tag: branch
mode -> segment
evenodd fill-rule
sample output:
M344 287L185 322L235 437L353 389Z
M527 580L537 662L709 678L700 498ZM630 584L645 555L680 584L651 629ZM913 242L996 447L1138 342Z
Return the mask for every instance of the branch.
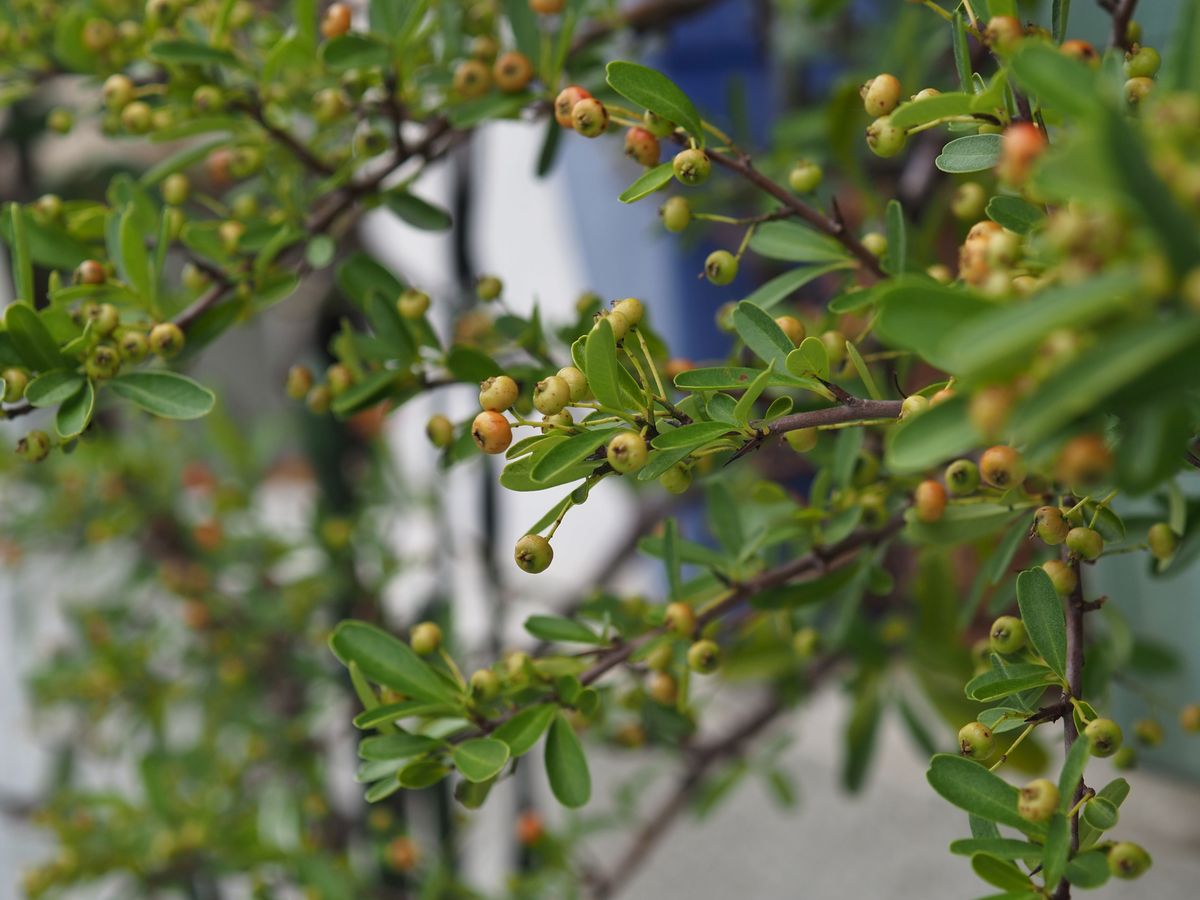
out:
M1082 699L1084 622L1085 607L1081 567L1078 559L1073 558L1064 550L1064 554L1076 577L1076 585L1066 605L1067 655L1067 689L1063 694L1063 703L1069 702L1069 698ZM1062 715L1065 751L1069 751L1079 736L1073 713ZM1077 852L1079 845L1079 819L1077 811L1071 818L1071 853ZM1054 900L1070 900L1070 883L1064 878L1055 893ZM1082 777L1074 791L1073 804L1078 805L1086 788Z
M327 177L333 175L335 170L328 164L314 155L303 143L288 131L270 122L266 116L262 107L256 100L239 103L238 107L251 116L256 122L305 166L316 174Z
M1112 27L1110 39L1110 46L1117 48L1129 49L1131 45L1128 34L1129 26L1137 4L1137 0L1119 0L1105 7L1112 13Z

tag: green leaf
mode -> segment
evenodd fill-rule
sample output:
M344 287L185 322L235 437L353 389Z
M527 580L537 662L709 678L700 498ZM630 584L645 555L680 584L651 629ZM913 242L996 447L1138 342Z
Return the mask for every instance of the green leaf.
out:
M353 719L354 727L361 729L374 728L385 724L389 725L400 719L411 717L448 717L457 714L458 710L452 706L424 701L408 700L396 703L384 704L363 711ZM354 669L359 669L355 662Z
M1066 677L1067 644L1065 620L1062 604L1048 575L1039 567L1020 572L1017 579L1017 597L1021 618L1025 625L1030 642L1049 667L1062 677Z
M84 381L77 391L60 405L56 418L56 429L61 438L72 438L82 433L91 420L94 409L95 394L91 381Z
M689 451L702 447L734 430L724 422L698 422L660 433L651 442L651 446L658 450L666 451L687 449Z
M975 446L978 437L967 415L967 401L958 395L915 416L908 417L889 429L885 439L885 458L889 469L899 474L913 474L967 452Z
M1024 42L1010 61L1011 72L1018 85L1041 100L1043 104L1073 116L1087 116L1098 109L1100 102L1094 70L1083 62L1069 57L1047 43L1036 41Z
M844 265L851 262L849 251L836 240L809 227L792 222L769 222L756 230L749 244L750 249L757 254L766 258L801 263L829 263L838 262Z
M489 738L479 738L466 741L456 746L451 754L455 766L466 780L472 783L479 783L487 781L497 775L504 767L510 757L510 750L507 744L497 739Z
M951 330L964 326L995 307L962 288L939 285L919 276L907 276L896 279L877 293L879 312L876 329L880 336L892 346L914 351L938 368L955 373L951 360L946 352L947 344L945 337Z
M623 203L633 203L657 191L673 179L673 165L670 161L647 170L619 195L619 200Z
M1100 832L1110 830L1119 823L1119 812L1115 804L1105 798L1094 797L1085 804L1081 813L1084 821L1092 828ZM1086 740L1076 741L1086 746Z
M1179 448L1185 445L1193 430L1191 417L1187 404L1173 397L1160 402L1148 402L1144 406L1133 409L1121 417L1121 433L1120 452L1117 456L1117 483L1123 490L1133 494L1143 494L1155 488L1178 470L1180 463Z
M1019 197L1006 195L996 195L991 198L985 211L988 218L1005 228L1019 234L1027 234L1045 220L1045 212L1038 207Z
M986 503L965 505L951 505L947 507L941 519L934 523L920 522L911 508L905 512L906 527L904 532L908 538L916 543L953 545L975 540L995 534L1007 527L1022 513L1005 505Z
M17 299L33 304L36 299L34 295L35 289L33 267L27 230L27 219L24 209L17 203L9 204L12 252L11 263Z
M1053 0L1052 9L1052 35L1055 43L1062 44L1066 36L1070 10L1071 0Z
M883 396L876 383L868 365L853 342L845 340L845 349L848 357L865 388L869 397L875 400L882 400Z
M550 446L549 450L535 459L530 470L530 475L535 481L550 482L584 464L595 451L623 429L619 428L601 428L584 431L568 437ZM589 462L592 469L602 464L602 460Z
M360 742L358 752L361 758L374 761L408 759L435 750L441 746L441 742L431 737L399 731L392 734L368 737Z
M396 300L405 288L392 273L374 259L364 253L355 253L338 267L336 275L336 283L344 295L361 307L365 306L366 299L372 290L377 291L384 297Z
M748 348L766 363L774 363L776 369L785 369L789 354L796 348L771 315L761 309L743 300L734 308L733 321L736 331Z
M354 661L367 677L382 685L399 691L413 698L435 703L441 703L457 708L462 706L462 698L444 681L406 644L375 626L364 622L350 620L340 623L329 638L330 646L335 656L344 664Z
M417 348L409 331L397 310L394 298L387 298L373 290L365 300L364 309L373 331L393 355L393 359L398 369L405 369L411 366L417 354Z
M537 19L527 0L503 0L505 19L509 22L519 50L532 60L538 60L540 55L539 29Z
M624 61L613 61L606 66L606 81L617 93L661 117L682 127L703 147L705 139L705 134L700 116L692 102L683 91L668 78L657 71L635 63Z
M1118 810L1130 792L1130 786L1124 778L1116 778L1097 793L1096 797L1106 800ZM1092 826L1085 820L1080 823L1080 847L1085 849L1093 845L1100 835L1100 831Z
M335 415L344 417L372 405L391 393L396 387L399 378L403 377L403 372L386 369L370 373L334 399L331 409Z
M622 394L620 390L617 371L616 342L610 323L605 318L601 318L592 329L588 336L584 350L585 370L589 386L602 405L617 409L624 407Z
M57 405L71 397L80 389L84 381L84 376L76 372L63 369L59 369L44 373L30 381L25 391L25 398L33 407L44 407Z
M113 392L148 412L165 418L178 419L193 419L201 417L210 412L215 402L215 396L211 391L185 376L169 371L135 371L119 375L107 383Z
M551 704L539 704L523 709L496 729L492 736L508 745L512 758L519 757L530 751L556 718L557 707Z
M992 134L978 134L965 136L951 141L943 147L941 154L935 160L936 168L947 173L969 173L992 169L998 163L1000 156L1001 135Z
M1107 853L1097 851L1078 855L1069 861L1066 868L1066 877L1070 883L1081 888L1090 889L1100 887L1109 880L1111 873L1107 863Z
M430 787L438 783L449 774L449 770L439 759L421 759L410 764L397 773L397 778L401 786L410 790L418 790Z
M550 727L545 746L545 765L552 792L559 803L568 808L579 808L587 804L591 794L591 780L587 760L580 742L566 717L560 712L556 712Z
M1023 897L1032 897L1032 881L1015 864L984 854L979 854L971 858L972 869L981 879L1001 889L1015 893L1006 896Z
M348 33L324 42L321 46L319 54L322 61L329 69L339 72L359 68L370 68L374 66L387 66L390 62L390 52L386 45L370 37L357 33Z
M867 677L856 693L850 717L847 723L845 735L845 753L842 769L842 784L849 792L856 792L863 786L877 742L878 727L882 711L879 677Z
M607 645L607 640L582 624L572 619L547 615L535 615L526 619L524 623L525 630L534 637L544 641L562 643L580 643L598 645Z
M889 115L893 125L900 128L907 129L934 121L945 117L969 115L973 110L974 94L961 92L945 92L921 99L905 102Z
M788 298L807 284L832 272L852 267L854 262L846 260L819 266L804 266L795 268L772 279L743 299L764 310L769 310Z
M1172 29L1164 57L1164 63L1158 77L1161 86L1164 91L1179 92L1200 92L1200 2L1196 0L1183 0L1176 26Z
M436 206L404 189L397 189L386 192L383 196L384 203L389 210L403 221L421 230L432 231L442 231L450 229L453 223L452 215L440 207Z
M1061 879L1065 871L1071 848L1070 826L1063 812L1055 812L1048 824L1043 859L1043 875L1045 887L1052 890Z
M828 353L824 343L820 338L813 336L807 336L797 348L789 353L786 359L786 366L789 372L798 376L814 375L820 378L828 380L830 376Z
M120 218L118 243L120 250L120 257L116 260L118 270L125 281L145 300L152 304L155 299L155 290L154 277L149 254L146 248L144 234L139 224L137 212L133 204L130 204Z
M1016 839L994 838L973 838L957 840L950 844L950 853L971 856L978 854L984 854L998 859L1009 860L1020 860L1031 863L1040 862L1042 855L1042 846Z
M5 328L14 349L25 365L38 372L47 372L65 367L68 363L61 354L57 343L34 308L26 302L14 302L6 308L4 318Z
M675 378L676 387L684 391L704 391L743 390L748 388L758 376L761 370L747 367L712 367L685 371ZM821 392L822 388L814 379L796 377L785 371L776 370L772 374L769 382L770 386L797 388Z
M457 380L468 383L479 383L490 377L504 373L504 369L489 356L476 348L464 345L454 345L449 350L444 361L446 367Z
M751 384L737 401L734 408L734 418L738 425L746 424L753 412L754 405L768 385L775 366L773 360Z
M942 797L954 805L985 820L1009 826L1031 835L1040 836L1046 832L1045 824L1029 822L1017 813L1018 790L976 762L956 755L939 754L933 758L927 777L930 784Z
M964 693L969 699L985 702L1001 699L1010 695L1034 688L1048 685L1056 682L1055 673L1045 666L1038 664L1014 664L1002 669L991 669L980 674L968 681L964 688Z
M971 54L965 20L961 9L956 9L952 23L952 43L953 53L961 90L965 92L973 92L973 71L971 63Z
M237 58L230 52L219 48L186 40L159 40L149 45L147 52L150 57L160 62L182 65L203 65L240 66Z
M887 256L887 271L893 275L901 275L906 271L908 254L907 245L907 230L902 206L898 200L892 199L888 204L886 210L887 238L888 245Z

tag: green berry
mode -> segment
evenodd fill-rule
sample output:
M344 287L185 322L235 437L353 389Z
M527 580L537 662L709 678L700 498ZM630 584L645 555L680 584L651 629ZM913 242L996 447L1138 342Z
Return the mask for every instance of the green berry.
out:
M978 468L974 462L970 460L962 459L950 464L945 471L944 479L949 493L955 496L966 496L972 494L978 489L980 482L980 476Z
M437 651L442 645L443 636L440 627L434 622L422 622L413 627L410 636L410 643L414 651L420 655L428 655Z
M469 682L472 697L479 701L485 702L495 699L500 693L500 678L492 669L481 669L474 672L471 676Z
M1168 561L1174 554L1178 545L1178 537L1168 523L1160 522L1153 525L1148 531L1147 540L1151 554L1160 561Z
M163 322L152 327L148 336L150 350L156 355L165 358L169 358L179 353L183 348L185 341L184 333L178 326L171 322Z
M951 205L951 210L954 216L961 221L975 223L983 217L988 199L987 192L983 186L976 182L965 182L956 189Z
M1096 757L1103 758L1111 756L1120 748L1123 740L1123 734L1119 725L1111 719L1103 718L1098 718L1089 723L1084 730L1083 735L1089 742L1091 754Z
M1123 879L1135 879L1149 869L1152 864L1151 856L1140 846L1131 842L1120 842L1113 845L1109 850L1107 856L1108 867L1113 876Z
M653 672L647 682L647 693L654 701L664 706L670 706L676 702L678 695L678 684L672 676L664 672Z
M1060 793L1056 784L1048 779L1040 778L1020 789L1018 797L1018 814L1029 822L1038 823L1048 821L1058 809L1060 801Z
M449 446L453 441L454 436L452 423L444 414L435 414L428 421L426 425L426 433L430 441L436 448L443 449Z
M334 363L326 369L326 381L333 397L339 397L352 387L356 380L353 371L343 363Z
M1164 739L1164 730L1162 725L1159 721L1152 719L1141 719L1134 723L1134 734L1136 739L1146 747L1156 747L1161 745Z
M508 375L499 375L487 379L480 384L479 402L482 409L497 412L503 412L512 407L517 400L520 393L517 383Z
M1004 655L1010 655L1018 652L1026 646L1027 634L1023 621L1019 618L1012 616L1001 616L992 623L989 635L990 647L994 652Z
M1181 728L1185 733L1192 734L1200 733L1200 704L1193 703L1185 706L1180 710L1179 717L1179 723Z
M190 182L187 176L181 173L173 173L164 179L160 189L164 202L173 206L183 205L188 199L190 192Z
M1069 528L1060 508L1053 506L1042 506L1035 512L1035 529L1042 541L1049 545L1054 546L1061 544L1066 540Z
M406 289L397 300L397 309L401 317L410 320L418 320L424 317L430 306L430 299L427 293L413 289Z
M696 186L706 181L711 173L711 161L705 152L697 148L690 148L680 152L674 157L672 165L676 179L684 185Z
M905 398L902 403L900 417L902 419L908 418L926 411L930 405L929 399L922 395L914 394Z
M121 364L121 358L116 348L109 344L103 343L93 348L86 358L84 365L85 372L89 378L95 381L105 380L113 377L119 372Z
M801 194L811 193L819 187L823 179L823 170L818 164L808 161L800 161L795 164L789 173L788 178L789 187L795 192Z
M643 127L657 138L664 138L673 134L676 129L675 123L663 118L648 110L643 113Z
M302 400L312 388L314 381L313 372L305 365L294 365L288 370L285 389L287 396L294 400Z
M986 760L993 755L995 748L995 740L991 731L978 721L969 723L961 728L958 733L960 755L974 759L981 762Z
M659 476L659 482L664 489L673 494L679 495L684 493L690 488L692 481L692 472L684 463L678 463Z
M1153 47L1140 47L1135 51L1127 54L1124 66L1126 78L1153 78L1157 73L1161 65L1161 56Z
M1124 92L1127 102L1132 105L1136 105L1146 98L1154 89L1155 83L1151 78L1145 77L1136 77L1126 80L1124 87Z
M902 95L901 84L894 76L886 73L877 76L863 85L860 91L866 113L874 119L889 115L898 105Z
M545 416L554 416L561 412L571 402L571 393L570 386L564 378L554 375L536 383L533 393L533 403L535 408Z
M867 140L868 146L875 155L884 158L896 156L904 149L907 139L907 135L904 129L893 126L890 117L877 118L867 129Z
M568 429L572 428L574 424L574 420L569 410L564 410L559 413L543 417L542 427L543 431L547 431Z
M630 474L639 470L645 465L648 455L648 448L644 438L638 432L630 431L623 431L614 436L609 442L606 451L606 457L609 465L619 474Z
M74 119L72 112L64 108L56 108L50 112L47 118L47 127L52 131L59 134L66 134L70 132L73 127Z
M1049 560L1043 564L1042 568L1050 578L1056 592L1061 596L1068 596L1073 593L1078 584L1078 578L1072 567L1059 560Z
M800 660L807 660L815 656L821 645L821 638L818 630L810 626L806 626L796 631L793 636L792 643L793 651Z
M708 256L705 265L705 275L711 283L722 286L730 284L737 276L739 264L737 257L725 250L716 250Z
M820 431L816 428L803 428L786 432L784 437L791 449L798 453L807 453L817 445Z
M574 130L584 137L595 138L605 133L609 125L609 114L604 104L593 97L587 97L576 102L571 111L571 119Z
M1136 768L1138 763L1138 756L1137 752L1133 747L1127 746L1122 746L1112 758L1112 764L1117 770L1122 771L1130 770Z
M45 432L38 430L33 430L19 440L16 447L16 454L28 462L40 462L48 456L51 448L51 440Z
M587 378L581 370L573 366L562 367L557 373L557 376L563 379L569 387L570 398L571 402L580 402L589 398L589 388Z
M714 641L705 639L692 644L687 653L687 662L690 669L695 672L702 674L709 674L717 670L720 664L721 658L720 648Z
M310 412L317 415L321 415L329 412L333 397L328 385L314 385L305 398L306 405Z
M14 403L20 401L24 396L26 388L29 382L29 376L23 369L11 367L0 372L0 379L4 384L2 400L7 403Z
M640 324L644 317L644 305L639 299L630 297L617 301L613 304L612 311L625 317L630 327L634 327Z
M874 257L881 257L887 252L888 246L887 239L885 235L879 232L869 232L860 239L862 244Z
M514 558L518 567L530 574L538 574L544 571L551 565L553 558L553 550L549 540L537 534L526 534L519 539L515 547Z
M690 204L686 198L677 196L668 199L660 209L660 213L664 226L669 232L676 233L681 232L686 229L691 220L691 211Z
M225 105L225 97L223 91L215 85L201 85L194 90L192 97L192 103L196 111L207 114L213 114L221 112Z
M116 330L120 323L120 315L116 306L110 303L104 303L91 306L87 309L87 317L91 324L93 334L103 337L110 335Z
M673 602L667 605L664 616L664 624L667 629L683 637L690 637L694 634L697 624L695 614L691 606L682 602Z
M1068 549L1080 558L1091 561L1096 559L1103 553L1104 543L1102 536L1093 529L1085 527L1076 527L1069 530L1066 537L1065 542Z
M139 331L129 330L120 335L118 342L118 350L124 360L131 363L138 363L145 359L150 351L149 342L146 335Z
M476 284L476 292L478 299L484 302L490 302L499 298L503 291L503 282L498 277L489 275L479 278Z
M122 74L115 74L106 79L102 89L102 95L107 108L114 112L120 112L132 101L136 95L135 87L131 79Z

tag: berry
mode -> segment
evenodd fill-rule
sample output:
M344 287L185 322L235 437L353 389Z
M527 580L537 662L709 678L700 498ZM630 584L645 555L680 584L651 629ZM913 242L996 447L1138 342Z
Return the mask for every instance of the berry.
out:
M521 813L517 819L516 830L517 839L520 844L527 847L534 846L543 838L545 830L542 818L535 810L526 810ZM558 2L561 9L561 0L531 0L531 4L538 3Z
M502 453L509 447L512 441L512 434L511 427L508 421L500 412L487 410L476 416L472 424L471 431L472 438L481 451L487 454L494 455Z
M984 482L996 488L1005 489L1019 485L1024 481L1026 470L1024 460L1020 453L1011 447L1004 445L1000 445L987 449L981 456L979 466L981 475Z
M0 373L0 379L4 382L3 402L14 403L22 399L29 381L28 374L22 369L11 367Z
M42 222L56 222L60 220L64 209L63 202L60 197L54 194L44 194L36 200L32 208L36 219Z
M505 93L517 93L524 90L532 80L534 75L534 68L529 58L519 51L508 51L497 58L493 68L493 77L499 90Z
M109 344L102 343L96 346L88 355L84 364L85 372L91 380L104 380L114 377L119 371L121 363L121 358L116 348Z
M104 284L107 279L107 274L103 265L95 260L88 259L81 262L74 272L74 282L83 285L97 285Z
M692 474L690 469L682 463L678 463L662 474L659 479L660 485L670 493L678 495L684 493L690 488L692 481Z
M1096 559L1103 553L1104 543L1102 536L1093 529L1085 527L1075 527L1068 531L1065 541L1067 548L1080 558L1091 561Z
M875 119L889 115L899 104L902 94L901 85L898 79L889 74L885 73L877 76L863 85L860 91L866 113Z
M286 381L286 393L291 399L298 400L303 399L311 389L314 381L313 374L307 366L301 365L294 365L288 370Z
M503 412L513 406L520 393L517 383L508 375L499 375L487 379L480 384L479 401L481 408L486 411Z
M120 324L120 314L116 306L110 303L90 305L86 310L86 317L91 325L92 333L104 337L111 335Z
M585 137L595 138L605 133L609 124L609 113L603 103L591 97L579 100L574 106L571 114L572 124L575 131Z
M889 117L883 117L873 121L867 130L867 143L869 148L876 155L882 158L889 158L898 154L904 149L907 139L905 130L894 126Z
M916 394L906 397L902 403L900 417L902 419L908 418L926 411L930 407L930 402L928 398L922 395Z
M705 639L697 641L690 646L687 653L687 662L690 669L701 674L709 674L717 670L720 664L721 656L719 647L714 641Z
M454 438L452 422L444 415L435 413L428 421L426 425L426 435L435 448L443 449L451 444Z
M925 480L919 484L914 494L913 502L917 517L921 522L930 523L939 521L943 516L947 500L945 488L938 482L933 480Z
M625 317L630 327L637 326L643 320L645 311L644 306L639 299L630 297L623 299L614 303L612 308L614 312Z
M664 617L664 624L667 629L683 637L690 637L694 634L697 624L694 611L688 604L680 602L672 602L666 606Z
M803 428L786 432L784 437L791 449L798 453L805 453L813 449L818 441L820 431L816 428Z
M737 276L739 265L738 258L726 250L716 250L707 257L705 265L705 275L711 283L722 286L730 284Z
M1056 593L1062 596L1068 596L1074 592L1078 584L1078 579L1077 575L1071 566L1059 560L1049 560L1042 564L1042 568L1050 578Z
M1114 456L1101 436L1093 434L1084 434L1072 438L1061 450L1056 465L1056 474L1058 479L1070 487L1092 488L1102 481L1112 470Z
M534 387L533 398L534 407L545 416L554 416L561 412L571 402L571 392L569 383L562 377L555 375L538 382Z
M675 177L682 184L690 186L696 186L706 181L711 173L711 162L705 151L695 148L691 148L680 151L674 158L672 164Z
M622 341L631 326L627 317L621 312L614 310L598 314L596 319L597 323L602 319L607 319L609 323L615 339L618 343Z
M16 446L16 454L28 462L40 462L48 456L51 448L51 442L49 437L45 432L38 430L33 430L20 439Z
M1062 544L1066 539L1069 527L1063 516L1061 509L1053 506L1043 506L1036 511L1034 520L1036 532L1043 542L1052 546Z
M315 385L309 392L305 398L306 406L313 414L320 415L328 412L332 401L332 393L327 385Z
M951 210L954 216L960 220L973 222L979 220L984 214L987 201L987 193L984 187L976 182L965 182L956 189L951 205Z
M1112 758L1112 764L1115 769L1122 771L1134 769L1138 763L1138 756L1137 752L1133 747L1127 746L1122 746Z
M658 138L646 129L635 126L627 130L624 143L624 151L626 155L643 166L650 167L658 165L661 152Z
M355 382L354 372L347 366L341 363L336 363L329 366L326 371L326 380L332 396L336 397L345 393Z
M102 89L103 100L110 111L119 112L132 102L136 94L135 87L131 79L122 74L115 74L106 79Z
M1111 719L1103 718L1098 718L1089 723L1084 729L1083 736L1089 741L1091 754L1100 758L1105 758L1113 755L1121 746L1123 739L1122 731L1119 725Z
M173 206L180 206L187 201L190 191L190 182L187 176L181 173L173 173L165 178L162 183L160 189L164 202Z
M406 289L397 300L397 310L401 317L410 320L418 320L424 317L430 305L430 299L427 293L414 289Z
M70 132L73 127L74 119L72 112L69 110L61 107L52 110L48 115L47 120L47 128L52 131L59 134L66 134Z
M643 126L652 134L660 139L672 135L675 131L677 127L675 123L661 117L647 109L643 114Z
M949 492L955 496L964 496L972 494L977 490L980 482L979 469L972 460L956 460L946 468L944 479Z
M492 669L481 669L474 672L471 676L469 682L471 693L475 699L486 702L496 698L500 691L500 678Z
M535 13L547 15L561 13L564 9L566 4L566 0L529 0L529 6Z
M1153 719L1142 719L1134 723L1134 733L1137 740L1142 744L1148 747L1155 747L1160 746L1164 738L1164 730L1161 723Z
M123 360L133 363L141 362L148 355L150 348L147 336L138 331L125 331L118 340L118 350Z
M1023 185L1027 181L1034 162L1039 158L1046 148L1046 136L1036 125L1026 122L1018 122L1008 127L1002 136L1000 161L997 166L997 175L1004 181L1015 186Z
M1181 709L1179 716L1179 720L1180 726L1184 732L1193 734L1200 733L1200 704L1189 704Z
M664 672L655 672L650 675L647 685L647 693L654 701L662 705L667 706L674 704L678 696L678 688L675 679L670 675Z
M1014 403L1014 397L1011 389L1004 386L993 386L984 389L972 396L968 410L968 417L976 430L986 438L994 438L1003 428L1007 422Z
M614 436L609 442L606 451L606 457L609 465L619 474L630 474L639 470L645 465L648 455L648 447L642 435L633 431L623 431Z
M573 366L562 367L556 374L568 384L570 399L573 403L587 400L589 393L589 388L587 378L581 370Z
M569 429L574 425L574 420L569 410L564 410L559 413L543 417L542 430L547 431Z
M352 13L350 6L346 3L338 2L331 5L327 10L321 22L321 33L327 39L332 39L344 35L351 29Z
M999 52L1005 54L1010 53L1023 38L1023 30L1019 20L1011 16L993 16L988 22L985 30L984 37L987 44Z
M1124 87L1124 91L1127 102L1132 105L1136 105L1146 98L1154 90L1154 81L1146 77L1136 77L1126 81Z
M809 161L799 161L791 169L788 176L789 187L795 192L801 194L813 193L820 185L823 179L823 171L820 165Z
M1123 879L1135 879L1149 869L1152 864L1152 860L1149 854L1141 846L1131 842L1118 842L1109 849L1107 856L1107 860L1110 873L1114 876Z
M412 628L410 635L410 643L414 651L421 655L428 655L437 651L442 645L443 636L440 628L435 622L420 622Z
M184 332L178 326L171 322L163 322L152 327L148 335L148 341L150 349L155 355L165 358L170 358L181 351L185 342Z
M864 235L861 240L863 247L876 257L882 257L887 251L887 238L882 233L876 232L871 232Z
M202 113L217 113L223 110L225 106L225 96L223 91L215 85L201 85L194 90L192 97L192 103L196 110Z
M1020 789L1018 799L1018 814L1028 821L1036 823L1048 821L1059 807L1060 793L1056 784L1048 779L1040 778Z
M993 622L989 634L989 646L994 652L1005 655L1009 655L1019 652L1026 644L1027 636L1025 627L1022 620L1014 616L1001 616Z
M1156 75L1161 65L1161 58L1158 52L1152 47L1140 47L1135 51L1127 54L1124 66L1126 78L1137 78L1141 77L1152 78Z
M1178 545L1178 537L1167 523L1161 522L1155 524L1149 529L1147 538L1151 554L1157 559L1161 561L1169 560L1174 554Z
M517 566L529 574L538 574L544 571L551 565L553 558L553 550L549 540L537 534L526 534L519 539L515 546L514 557Z
M462 98L469 99L480 97L487 93L491 86L491 74L486 64L476 59L469 59L460 63L455 69L452 83L454 92Z
M1097 64L1100 58L1096 49L1090 42L1079 39L1072 39L1063 42L1060 49L1064 55L1091 64Z
M574 85L564 88L557 96L554 103L554 111L555 119L562 128L574 128L572 116L575 104L582 100L592 98L590 92L579 86Z
M483 302L490 302L494 301L500 297L503 291L503 283L501 279L495 276L490 275L479 278L476 284L476 293L479 300Z
M244 224L233 219L222 222L218 227L217 235L225 252L231 254L235 253L246 229Z
M991 757L995 749L995 740L991 731L978 721L969 723L961 728L958 733L958 740L961 755L975 759L982 762Z
M689 202L683 197L671 197L661 206L660 213L664 226L669 232L676 233L681 232L687 227L691 220L691 210Z
M792 643L793 652L800 660L806 660L814 657L821 645L820 633L810 625L797 630L793 636Z
M776 317L775 322L794 345L798 346L806 338L806 327L798 318L788 315Z

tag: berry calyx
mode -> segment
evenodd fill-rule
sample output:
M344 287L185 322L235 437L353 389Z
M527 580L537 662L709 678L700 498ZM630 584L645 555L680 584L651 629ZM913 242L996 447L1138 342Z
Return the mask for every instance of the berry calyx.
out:
M805 453L813 449L818 441L820 431L816 428L803 428L786 432L784 436L785 440L791 449L798 453Z
M819 187L823 179L823 171L820 165L807 160L797 162L790 171L788 177L789 187L795 192L801 194L811 193Z
M538 382L534 387L533 396L534 407L545 416L554 416L561 412L571 402L571 391L568 382L560 376L555 375Z
M790 315L783 315L776 318L775 322L789 339L793 345L798 346L805 339L807 332L806 327L802 321L795 317Z
M1105 718L1098 718L1087 724L1082 735L1089 741L1091 755L1101 758L1112 756L1120 747L1123 741L1123 734L1121 728L1115 721Z
M476 700L486 702L496 698L499 694L501 685L499 676L492 669L481 669L474 672L470 677L469 684L472 697Z
M1069 527L1060 508L1053 506L1043 506L1036 511L1034 522L1036 531L1041 540L1047 544L1053 546L1061 544L1065 541L1069 531Z
M411 288L404 291L397 300L397 310L401 317L410 320L418 320L424 317L430 306L430 297L424 292Z
M1022 620L1014 616L1001 616L994 621L989 632L989 646L994 652L1004 655L1010 655L1016 653L1025 647L1027 640L1027 632Z
M1026 470L1023 456L1011 446L999 445L988 449L981 456L979 466L981 476L984 482L996 488L1007 489L1021 484L1025 478Z
M436 414L431 416L426 425L426 435L434 447L441 449L448 447L454 440L453 426L449 418L442 414Z
M875 120L867 127L866 138L869 149L876 155L882 158L888 158L898 155L904 148L907 141L907 134L905 130L892 124L890 117L885 116Z
M661 206L660 213L664 226L669 232L675 233L682 232L690 223L692 214L689 202L683 197L671 197Z
M867 114L876 119L890 114L899 104L902 94L902 89L899 80L889 73L883 73L865 83L859 91Z
M1036 823L1048 821L1058 808L1060 801L1060 793L1056 784L1048 779L1040 778L1020 789L1018 797L1018 814L1028 821Z
M471 430L472 438L481 451L486 454L493 455L503 453L512 443L512 431L509 422L499 411L484 410L473 421Z
M43 430L33 430L17 441L15 453L27 462L40 462L48 456L52 445L50 438Z
M1056 593L1062 596L1067 596L1073 593L1078 584L1078 577L1072 567L1059 560L1049 560L1042 564L1042 568L1050 578Z
M931 523L939 521L943 516L947 501L946 491L942 484L933 480L925 480L919 484L914 494L913 503L917 518L923 523Z
M606 459L613 470L620 474L630 474L639 470L645 465L648 457L648 447L642 435L633 431L623 431L614 436L609 442L606 451Z
M960 755L980 761L985 761L993 755L995 748L995 740L991 730L977 721L969 723L961 728L958 733L958 740L960 751Z
M459 96L465 99L475 99L487 93L491 86L491 74L486 64L476 59L468 59L460 63L455 69L452 82L454 92Z
M415 652L420 655L428 655L434 653L441 647L443 638L442 631L436 623L430 622L421 622L413 627L410 634L410 645Z
M1075 527L1068 531L1065 542L1069 550L1080 558L1091 561L1099 557L1103 553L1104 543L1102 536L1096 530L1085 527Z
M554 113L557 123L564 128L574 128L572 114L575 106L580 100L591 98L591 93L584 88L576 85L565 87L557 96L554 103Z
M98 344L87 356L84 365L86 375L94 381L105 380L113 377L119 372L121 364L121 358L116 348L109 344Z
M687 653L687 662L690 669L695 672L702 674L710 674L719 668L721 657L720 648L714 641L706 639L697 641L690 646Z
M1109 849L1107 856L1107 861L1110 873L1116 877L1128 880L1137 878L1150 868L1152 861L1151 857L1140 845L1130 842L1118 842Z
M1152 525L1147 534L1147 540L1151 554L1157 559L1165 562L1173 556L1178 546L1179 539L1168 523L1160 522Z
M716 250L707 257L705 265L705 274L709 281L715 285L722 286L730 284L737 276L739 265L737 257L725 250Z
M679 182L685 185L694 186L704 183L709 177L711 173L711 162L705 152L697 148L689 148L678 153L673 159L672 163L674 175Z
M980 482L980 474L977 466L972 460L962 459L951 463L945 471L944 478L949 493L955 496L966 496L972 494L978 489Z
M544 571L551 565L553 558L553 550L549 540L537 534L526 534L517 541L514 552L514 559L518 567L530 574L538 574Z
M659 484L670 493L678 495L686 492L690 487L693 479L691 471L684 463L678 463L659 476Z
M503 412L513 406L520 394L520 390L515 380L506 375L498 375L487 379L480 384L479 401L481 408L486 411Z
M336 2L328 8L321 22L321 33L327 39L332 39L344 35L350 30L352 18L352 12L349 5L343 2Z
M567 383L571 402L578 402L586 400L589 395L589 388L586 376L581 370L573 366L562 367L556 374Z
M594 138L606 133L609 123L609 114L605 104L591 97L579 100L573 107L571 115L572 125L575 131L585 137Z
M181 351L185 343L185 337L183 332L174 322L163 322L152 327L148 335L148 341L150 349L155 355L165 358L173 357Z
M667 629L683 637L691 637L694 633L697 625L695 614L691 606L682 602L673 602L667 605L664 616L664 624Z
M658 165L660 158L661 150L658 138L645 128L634 126L627 130L624 143L624 151L627 156L643 166L650 167Z
M499 90L505 93L517 93L524 90L532 80L534 75L534 67L526 55L518 51L508 51L497 58L493 67L493 78Z

